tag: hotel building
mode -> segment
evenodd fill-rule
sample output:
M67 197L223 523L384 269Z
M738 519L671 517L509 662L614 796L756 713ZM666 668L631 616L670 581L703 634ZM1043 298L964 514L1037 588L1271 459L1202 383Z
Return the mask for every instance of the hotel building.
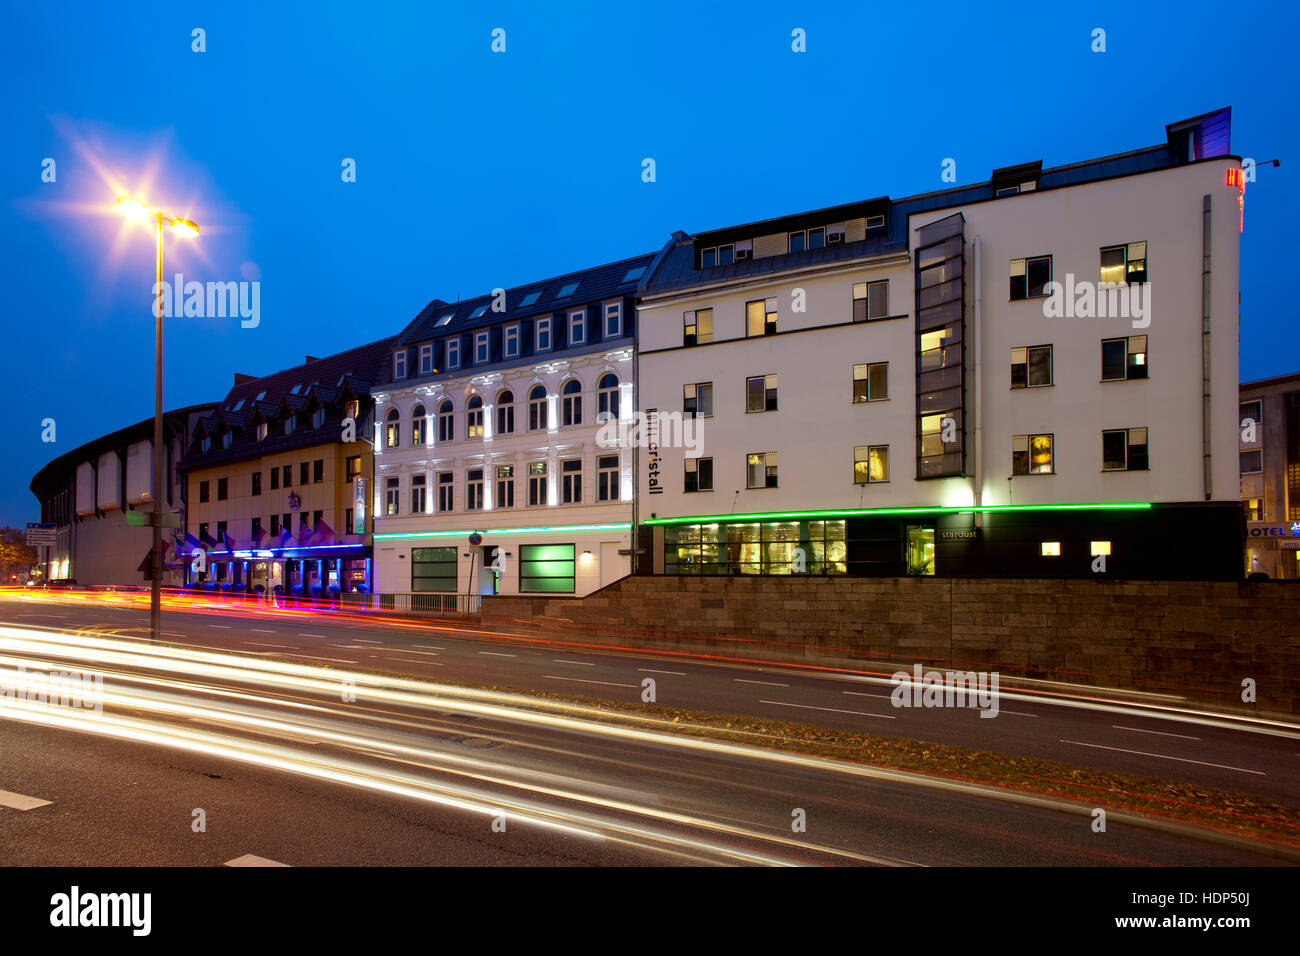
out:
M370 513L367 507L374 463L371 441L374 425L371 383L389 356L389 338L324 358L306 357L304 364L263 377L236 374L234 386L212 413L200 419L180 468L188 487L187 553L204 550L206 569L188 580L231 590L310 596L319 588L322 594L373 589Z
M1240 387L1239 425L1241 498L1246 517L1247 534L1245 574L1264 574L1273 579L1300 580L1300 372L1288 375L1244 383Z
M673 236L652 263L638 289L638 382L642 409L678 413L701 428L702 446L689 455L664 426L638 478L639 574L819 574L1228 579L1241 577L1242 516L1238 491L1238 254L1244 190L1240 160L1230 153L1228 109L1167 126L1165 141L1149 148L1047 169L1039 161L995 170L989 180L901 199L885 197L738 226Z
M436 300L427 305L392 344L383 382L376 391L375 540L378 591L396 594L430 592L443 594L544 593L583 595L630 573L634 449L598 445L601 424L629 419L636 402L634 383L635 289L653 255L645 255L451 304Z

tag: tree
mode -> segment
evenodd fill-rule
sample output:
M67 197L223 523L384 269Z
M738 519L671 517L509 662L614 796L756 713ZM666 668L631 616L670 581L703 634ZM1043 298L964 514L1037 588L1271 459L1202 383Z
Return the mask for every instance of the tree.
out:
M8 585L13 583L9 578L14 574L19 574L24 583L29 572L40 560L36 549L25 543L25 531L10 527L0 528L0 580L0 584Z

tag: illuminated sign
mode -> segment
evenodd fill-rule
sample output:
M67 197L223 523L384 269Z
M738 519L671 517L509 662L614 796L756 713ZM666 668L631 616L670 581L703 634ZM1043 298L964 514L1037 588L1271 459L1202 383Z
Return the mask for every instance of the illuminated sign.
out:
M358 476L353 479L354 491L353 526L350 533L357 534L365 534L366 528L366 511L365 504L366 496L365 481L364 477Z
M659 467L660 458L659 449L659 433L657 409L646 409L648 439L647 444L647 462L648 494L662 494L664 489L660 486Z

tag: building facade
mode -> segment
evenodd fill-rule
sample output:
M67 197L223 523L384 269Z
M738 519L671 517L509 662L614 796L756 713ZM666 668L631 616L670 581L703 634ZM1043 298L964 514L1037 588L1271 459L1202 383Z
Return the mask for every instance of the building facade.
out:
M234 386L214 411L200 419L181 465L190 504L186 536L191 572L187 583L258 593L300 595L372 590L373 582L370 500L374 463L372 444L374 417L371 384L389 355L389 338L324 358L307 357L304 364L263 377L236 375ZM196 550L205 552L198 565L193 561Z
M630 572L634 449L600 444L602 426L630 418L634 408L635 288L653 256L645 255L459 302L432 301L396 339L376 398L375 535L378 588L385 593L507 594L531 592L584 595Z
M640 284L638 374L642 407L660 419L638 480L641 573L1088 576L1213 579L1239 577L1242 529L1237 470L1237 322L1241 163L1229 154L1227 110L1169 126L1160 146L1052 169L1034 162L995 171L990 181L897 200L888 197L692 235L674 234Z
M153 507L153 447L154 421L153 417L93 440L55 459L35 475L29 487L40 503L41 521L57 524L57 545L40 548L40 580L73 580L82 585L140 586L149 582L152 528L141 523ZM162 508L183 525L186 508L185 487L176 467L200 418L215 407L211 405L199 405L164 413L165 474L171 477ZM176 586L184 581L184 570L178 550L178 536L164 528L164 586Z
M1300 372L1289 375L1243 383L1240 388L1239 422L1241 502L1246 517L1247 537L1245 559L1245 574L1264 574L1273 579L1300 580Z

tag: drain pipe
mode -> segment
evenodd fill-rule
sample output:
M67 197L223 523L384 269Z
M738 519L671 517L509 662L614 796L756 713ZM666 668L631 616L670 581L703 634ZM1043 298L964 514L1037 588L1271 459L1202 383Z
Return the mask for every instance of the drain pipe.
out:
M974 343L974 360L972 398L974 407L974 479L973 502L977 507L983 505L983 483L984 477L982 415L982 336L981 332L982 296L979 255L981 244L981 237L977 234L972 241L972 270L974 274L974 289L972 327ZM983 513L977 510L974 515L974 528L982 528Z
M1211 314L1210 310L1211 294L1211 196L1207 193L1203 198L1202 226L1203 235L1202 290L1202 383L1203 480L1205 500L1209 501L1212 497L1211 405Z

